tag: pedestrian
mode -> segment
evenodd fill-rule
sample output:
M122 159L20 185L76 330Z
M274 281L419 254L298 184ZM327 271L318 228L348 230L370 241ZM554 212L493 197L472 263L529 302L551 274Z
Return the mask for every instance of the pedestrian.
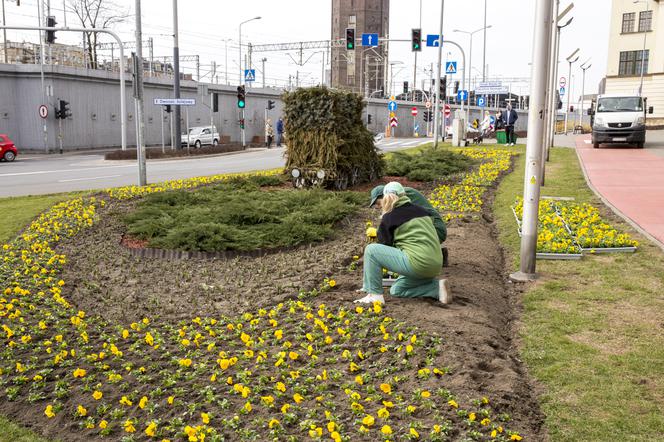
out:
M512 104L508 103L505 111L503 114L503 118L506 136L506 145L514 146L516 141L516 137L514 131L514 125L518 119L518 115L516 111L512 109Z
M273 140L274 132L272 125L271 119L267 119L265 126L265 137L266 147L270 149Z
M400 275L390 289L390 295L405 298L432 298L444 303L448 300L448 284L446 280L436 278L442 267L442 256L439 237L437 233L431 216L425 209L412 203L406 194L405 188L399 182L390 182L384 187L381 202L382 219L378 229L377 242L367 245L364 252L363 287L358 291L368 293L365 297L354 301L360 303L384 303L382 283L383 268Z
M284 130L284 123L281 117L277 120L276 127L277 135L276 142L276 146L279 147L281 146Z
M504 129L504 123L502 115L502 111L498 110L498 111L496 114L496 130L499 130Z

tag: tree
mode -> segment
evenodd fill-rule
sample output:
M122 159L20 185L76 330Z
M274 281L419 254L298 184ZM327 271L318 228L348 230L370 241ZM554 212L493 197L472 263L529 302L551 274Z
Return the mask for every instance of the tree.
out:
M125 21L129 14L129 10L123 10L123 8L112 0L68 0L69 6L78 18L83 28L96 28L107 29L114 25ZM87 47L85 56L87 57L90 67L94 69L98 69L97 45L99 34L94 32L85 32L84 36Z

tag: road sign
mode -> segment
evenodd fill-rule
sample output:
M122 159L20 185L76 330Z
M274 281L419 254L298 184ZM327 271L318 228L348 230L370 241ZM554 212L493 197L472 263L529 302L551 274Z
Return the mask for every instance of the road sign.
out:
M462 101L466 101L468 98L468 91L466 90L459 90L457 94L457 100Z
M244 78L245 82L251 82L255 81L256 76L255 73L255 69L245 69L244 72Z
M562 98L565 94L565 87L560 87L559 92L559 94Z
M496 120L495 116L491 115L489 121L491 126L494 126L496 122Z
M192 106L196 106L196 99L192 99L178 98L180 99L172 98L155 98L153 102L154 105L171 105Z
M398 125L398 119L396 117L392 117L390 121L390 126L393 127L397 127Z
M414 127L414 132L419 132L420 128L419 124L416 124Z
M362 46L375 47L379 46L379 34L377 33L363 33L362 36Z
M39 108L39 116L44 119L48 117L48 109L46 105L41 105Z
M486 99L483 97L478 97L477 101L477 105L480 107L485 107L486 105Z
M478 87L475 90L476 94L489 95L501 94L505 94L509 92L507 87L503 86L502 82L498 81L488 81L486 82L480 82Z
M457 62L455 61L449 61L447 62L446 63L446 74L456 74L457 72Z
M426 46L429 47L439 47L441 39L439 34L428 34L426 40Z
M425 103L425 107L428 109L429 109L433 106L432 105L431 101L426 101Z
M451 107L447 104L446 103L443 109L444 114L446 118L450 117L451 113Z
M390 112L389 114L389 118L393 118L395 117L395 113L394 112Z
M388 110L392 112L396 111L398 107L396 101L389 101L388 106Z
M565 77L561 77L559 81L559 85L561 88L565 88L567 83L567 81Z
M411 110L411 115L415 117L418 113L418 109L415 107L414 106Z

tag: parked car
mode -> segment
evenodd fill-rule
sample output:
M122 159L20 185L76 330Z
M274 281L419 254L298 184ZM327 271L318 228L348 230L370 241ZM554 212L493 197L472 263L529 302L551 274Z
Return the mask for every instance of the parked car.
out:
M646 109L646 100L640 96L618 95L598 95L597 106L589 108L588 113L592 119L592 143L594 148L599 148L600 144L609 143L632 144L639 148L643 148L646 140L646 113L653 114L653 106Z
M14 160L18 154L18 151L13 141L5 134L0 134L0 160L10 162Z
M188 145L199 148L203 145L210 145L214 146L218 145L220 137L215 126L203 126L201 127L194 127L189 129L189 134L184 133L181 137L181 144L184 146Z

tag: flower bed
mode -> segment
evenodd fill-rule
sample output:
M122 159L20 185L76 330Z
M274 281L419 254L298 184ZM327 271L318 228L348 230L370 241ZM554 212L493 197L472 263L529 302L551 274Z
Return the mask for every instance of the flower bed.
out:
M449 375L439 352L440 338L418 336L418 329L384 314L381 306L336 308L314 303L310 297L337 285L328 277L316 291L300 293L300 299L262 307L237 317L195 318L172 324L148 317L130 324L114 324L71 305L66 298L67 282L58 278L68 258L54 251L59 242L94 224L105 201L95 198L78 199L59 204L38 218L15 242L3 246L1 270L4 286L0 306L0 321L4 343L0 359L0 394L5 402L23 402L26 407L39 408L45 421L55 421L60 428L76 428L86 437L119 440L298 440L304 437L337 441L366 440L444 440L450 437L477 440L521 440L519 434L506 429L507 416L495 414L487 397L465 402L446 389L444 379ZM147 188L130 187L109 192L112 198L124 199L174 188L189 188L209 183L210 179L191 179Z
M483 204L482 198L488 186L493 185L502 173L508 170L511 164L511 157L517 153L511 151L494 149L456 149L454 150L470 158L482 162L477 170L465 174L459 184L453 185L442 185L436 188L430 196L430 203L442 213L445 221L449 221L455 218L462 218L469 215L475 215L481 212Z

